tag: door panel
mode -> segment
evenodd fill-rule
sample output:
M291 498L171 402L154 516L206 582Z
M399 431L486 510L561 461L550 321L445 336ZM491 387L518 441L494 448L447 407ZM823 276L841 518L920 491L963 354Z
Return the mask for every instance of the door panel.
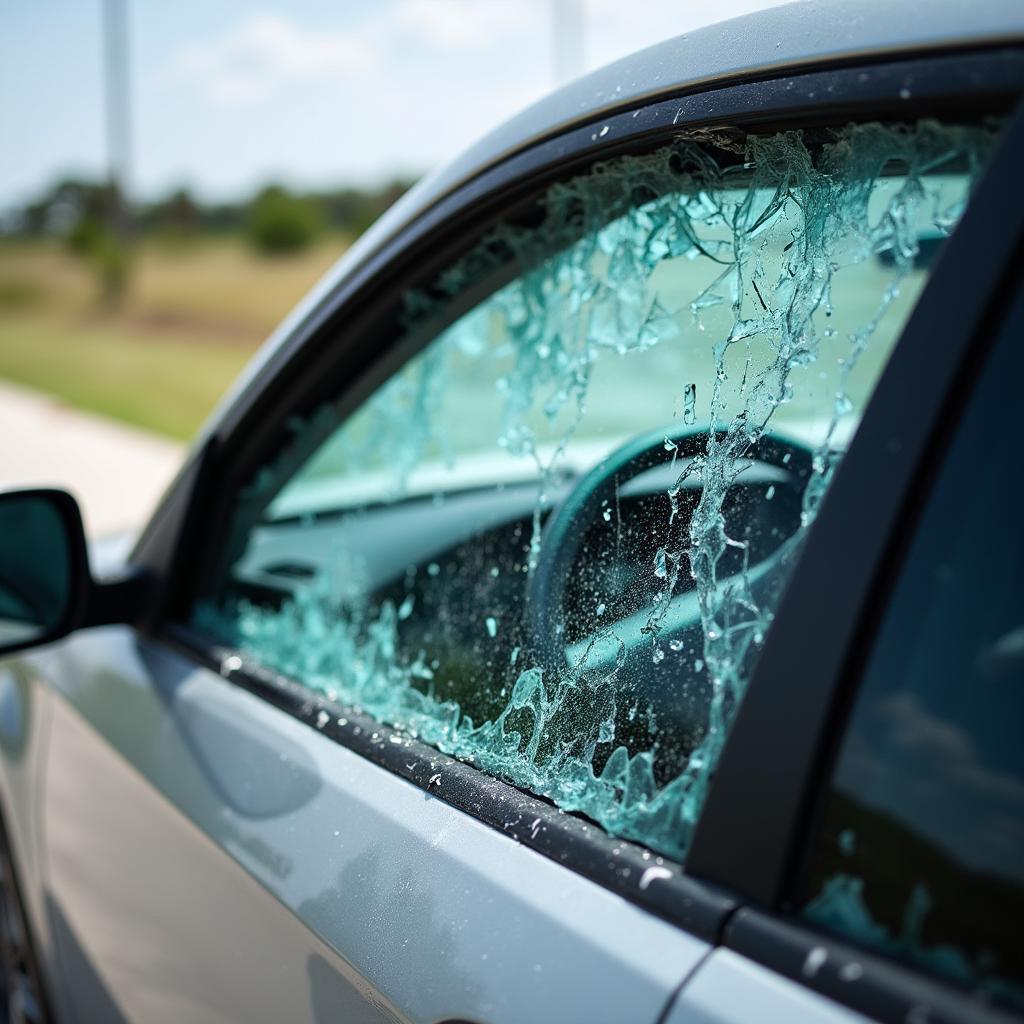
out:
M677 999L664 1024L792 1024L798 1020L801 1024L870 1024L869 1019L827 999L727 949L716 949L699 968Z
M50 710L45 688L37 685L40 667L51 663L53 651L45 649L33 653L30 658L10 659L0 662L0 815L21 899L30 928L33 945L39 956L38 968L46 982L50 981L51 936L45 922L45 910L42 897L43 860L38 823L41 810L38 799L44 773L45 751L49 736Z
M678 983L705 955L706 945L417 789L210 672L161 647L139 642L128 629L113 627L83 633L64 646L53 681L63 697L55 701L45 800L51 911L77 1006L101 1008L81 1021L110 1019L109 1001L125 1020L365 1021L468 1019L490 1022L564 1020L566 1011L592 1021L655 1020Z

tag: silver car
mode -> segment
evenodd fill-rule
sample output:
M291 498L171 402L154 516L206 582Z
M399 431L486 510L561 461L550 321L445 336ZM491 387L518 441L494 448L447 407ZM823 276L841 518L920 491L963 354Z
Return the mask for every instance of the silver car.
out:
M1021 423L1024 339L1024 11L1017 0L808 1L691 33L592 74L511 120L405 197L346 254L268 343L197 439L183 470L138 538L86 545L75 500L57 489L0 494L0 767L3 983L11 1021L388 1022L719 1024L1002 1022L1024 1014L1024 523Z

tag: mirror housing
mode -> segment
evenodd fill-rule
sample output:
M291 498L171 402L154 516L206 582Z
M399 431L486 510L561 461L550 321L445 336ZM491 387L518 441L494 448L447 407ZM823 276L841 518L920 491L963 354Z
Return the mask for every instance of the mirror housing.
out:
M45 488L0 491L0 656L56 641L84 626L140 621L148 604L149 578L139 572L111 582L98 583L92 579L80 510L76 501L67 491Z

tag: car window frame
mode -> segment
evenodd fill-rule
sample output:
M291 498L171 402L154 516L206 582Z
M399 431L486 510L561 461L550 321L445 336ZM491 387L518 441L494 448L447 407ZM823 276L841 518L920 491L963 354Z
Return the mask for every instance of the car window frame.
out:
M136 548L131 561L156 573L166 582L150 634L314 727L325 709L329 719L320 731L423 789L693 933L716 943L740 901L726 887L621 839L421 744L391 744L394 729L331 704L292 681L252 664L182 623L184 612L203 584L199 566L208 565L226 527L231 496L274 443L275 432L296 407L311 407L327 381L338 382L337 366L352 364L347 393L352 408L405 356L397 331L388 336L402 290L428 279L512 210L522 209L550 183L572 176L594 162L628 152L653 150L680 130L723 125L765 130L857 120L915 118L928 114L968 114L995 101L1008 107L1024 84L1024 53L1002 45L968 54L928 54L900 60L858 64L757 77L716 89L699 89L583 124L497 164L430 208L333 288L268 361L212 429ZM444 787L433 782L443 766Z

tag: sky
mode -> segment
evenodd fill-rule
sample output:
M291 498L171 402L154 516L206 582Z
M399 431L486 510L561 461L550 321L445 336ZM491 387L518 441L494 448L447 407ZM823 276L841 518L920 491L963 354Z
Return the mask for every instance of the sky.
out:
M299 0L127 0L132 138L129 190L135 200L151 200L185 185L207 200L237 200L271 180L302 188L374 184L398 175L418 175L453 157L490 128L560 84L554 37L557 4L582 31L563 34L562 57L582 73L668 37L780 0ZM102 0L10 0L0 13L0 211L31 199L62 176L103 176L107 164L103 99Z

